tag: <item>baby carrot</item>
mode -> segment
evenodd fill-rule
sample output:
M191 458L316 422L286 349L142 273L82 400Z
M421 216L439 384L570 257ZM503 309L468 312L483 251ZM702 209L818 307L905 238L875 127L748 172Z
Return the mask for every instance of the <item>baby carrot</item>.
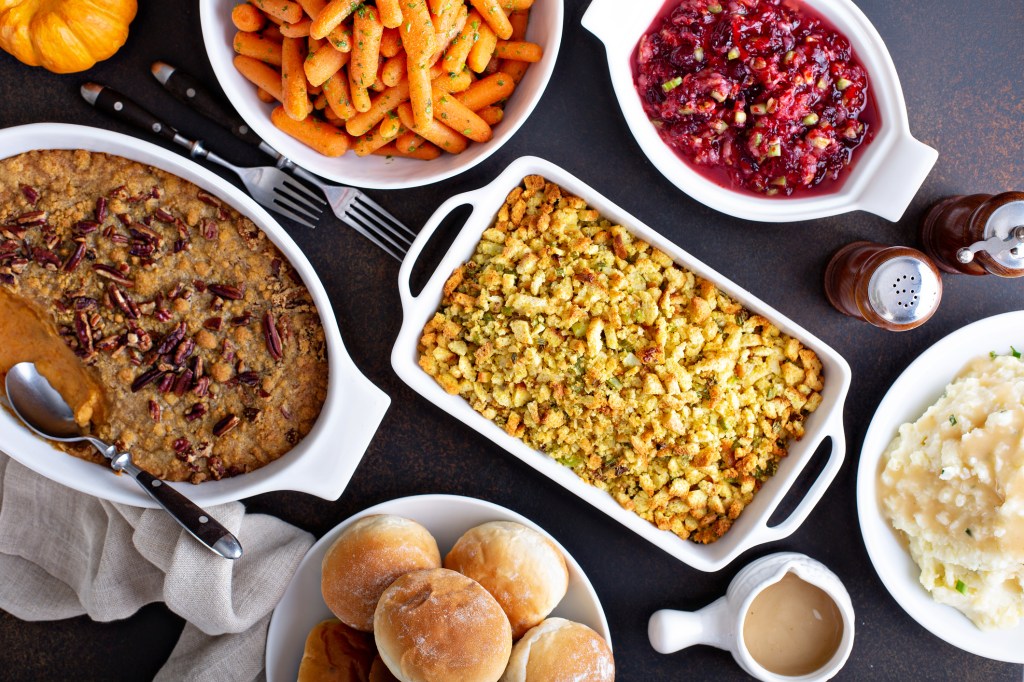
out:
M509 97L515 88L515 84L507 74L500 72L475 82L466 90L455 97L471 111L477 111L485 107L496 103Z
M408 80L402 80L399 84L386 90L374 99L368 111L359 113L346 121L346 130L350 135L357 137L368 133L371 129L385 118L388 113L393 111L402 103L409 99L410 85Z
M328 44L307 57L303 65L304 71L310 85L315 86L321 85L337 72L349 61L350 53L340 52Z
M381 79L384 84L389 87L393 87L401 80L406 77L407 69L407 61L405 51L402 52L387 60L384 65L381 75Z
M502 9L510 12L515 11L527 10L531 8L534 3L534 0L499 0Z
M278 101L283 101L282 77L280 72L260 60L244 55L237 55L233 61L235 68L248 80L271 95Z
M487 123L487 124L493 127L503 120L504 110L500 107L491 105L483 108L475 113Z
M440 150L432 144L425 142L420 146L410 151L401 150L396 144L388 144L381 147L373 152L374 155L387 156L391 156L424 160L432 160L438 158L441 154Z
M271 103L277 101L274 96L262 88L257 86L257 96L262 102L267 103Z
M363 0L331 0L320 12L314 20L309 33L317 38L325 37L354 11L361 4Z
M478 12L474 9L468 15L466 23L460 32L452 41L445 53L442 62L444 69L450 73L457 73L461 71L474 45L480 37L480 27L483 21Z
M512 27L504 11L501 7L498 0L470 0L471 4L480 14L497 36L503 40L507 40L511 37L512 31Z
M307 18L295 23L282 23L279 28L283 36L297 38L310 36L311 20Z
M303 9L306 15L311 19L315 19L327 4L327 0L295 0Z
M286 23L296 23L303 19L303 11L300 5L290 0L250 0L250 2L264 12L268 16L279 20Z
M381 40L380 53L385 58L389 58L393 57L403 50L401 42L400 31L396 28L385 28Z
M338 71L323 83L324 92L327 98L328 109L334 113L340 120L345 121L357 114L350 97L348 78L344 71Z
M405 0L402 4L403 22L400 28L400 36L410 64L425 63L433 55L435 30L425 0Z
M310 109L305 72L303 68L306 48L305 41L299 38L292 38L286 37L282 46L282 88L284 109L290 117L296 120L301 120L308 116Z
M401 133L405 132L405 128L401 124L400 120L396 112L389 112L382 122L378 130L380 135L387 140L390 141L398 137Z
M234 37L233 46L236 53L255 58L276 66L281 66L281 44L267 39L256 33L239 32Z
M258 31L262 29L266 23L266 18L257 8L250 4L239 4L234 7L231 14L232 21L239 31L252 32Z
M479 26L479 37L473 45L466 60L467 65L476 73L482 73L486 68L491 59L497 40L497 36L485 22Z
M296 121L286 114L283 107L279 106L272 111L271 118L273 124L284 132L294 137L308 146L326 156L335 157L343 155L348 148L350 143L348 135L343 131L330 124L311 117L301 121Z
M432 86L428 67L423 64L416 64L410 59L407 70L411 104L416 124L423 126L433 119Z
M458 154L465 150L467 144L467 138L436 120L432 118L425 126L416 125L413 115L412 108L409 103L404 103L398 107L399 116L405 126L449 153Z
M413 131L406 131L398 136L395 143L399 150L406 152L411 152L413 151L425 142L425 140Z
M350 94L353 105L358 112L365 112L369 110L371 106L371 100L368 89L352 79L352 72L349 68L348 73L349 86Z
M352 36L351 27L347 24L343 24L336 27L328 34L327 38L335 48L340 51L347 52L351 51L352 47Z
M353 23L353 30L354 42L351 61L349 66L351 82L359 84L363 88L369 88L377 79L381 40L384 28L380 21L377 11L373 6L362 5L355 12Z
M433 99L435 115L442 123L459 132L470 139L477 142L487 142L493 135L491 128L484 120L455 98L452 94L441 91L435 91Z
M539 61L542 57L543 51L540 45L534 43L523 41L505 41L499 40L496 44L494 52L494 56L502 59L534 63Z
M400 5L400 0L377 0L377 9L380 14L380 18L385 27L390 28L397 28L402 24L403 16Z

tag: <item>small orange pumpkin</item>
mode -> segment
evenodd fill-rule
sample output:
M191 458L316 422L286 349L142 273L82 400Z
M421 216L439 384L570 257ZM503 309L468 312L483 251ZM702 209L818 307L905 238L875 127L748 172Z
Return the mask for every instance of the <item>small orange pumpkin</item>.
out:
M127 39L129 25L137 13L137 0L0 0L0 47L25 64L42 67L57 73L71 73L85 70L116 53Z

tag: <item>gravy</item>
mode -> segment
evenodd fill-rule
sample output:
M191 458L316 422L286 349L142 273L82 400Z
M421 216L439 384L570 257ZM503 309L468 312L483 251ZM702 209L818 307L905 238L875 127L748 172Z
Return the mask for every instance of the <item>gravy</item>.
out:
M83 427L94 421L98 423L104 419L104 399L98 383L91 375L83 363L65 343L51 323L29 303L0 287L0 356L0 381L4 380L8 371L16 364L27 361L35 363L39 371L62 396L72 409L77 423Z
M743 640L751 656L764 668L778 675L797 676L809 674L825 666L838 649L843 633L842 617L833 599L821 589L801 579L792 573L787 573L780 581L764 589L752 602L745 616L743 627Z

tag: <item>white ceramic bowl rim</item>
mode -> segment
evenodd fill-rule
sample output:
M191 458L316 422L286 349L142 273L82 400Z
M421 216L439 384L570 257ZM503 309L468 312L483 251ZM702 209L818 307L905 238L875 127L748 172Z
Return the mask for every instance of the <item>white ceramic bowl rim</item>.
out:
M986 658L1015 663L1024 663L1024 622L1012 629L986 632L979 629L963 614L954 608L934 601L919 581L920 570L911 558L905 542L884 517L878 499L878 481L882 455L902 424L916 420L942 395L946 386L968 361L991 351L1002 354L1010 352L1010 345L1020 348L1024 343L1024 311L1015 311L983 319L956 330L937 342L915 359L894 382L879 404L866 433L860 456L857 474L857 509L862 537L870 559L882 583L899 606L925 629L953 646Z
M849 0L802 0L829 21L848 37L858 57L869 73L880 122L873 140L857 152L854 163L839 187L829 192L790 197L767 197L723 187L703 176L680 158L663 141L648 119L634 85L632 69L632 55L636 45L665 5L664 0L642 0L631 4L627 13L617 0L592 0L582 24L605 44L613 87L626 122L643 151L665 177L691 197L721 212L744 219L769 222L806 220L834 215L856 209L867 210L893 221L898 220L935 162L938 153L915 140L910 134L903 95L893 62L878 32L859 8Z
M344 348L329 298L313 268L297 245L269 214L241 190L187 158L133 137L90 127L65 124L43 123L0 129L0 158L6 158L28 151L40 149L80 149L117 155L167 171L184 179L217 196L250 219L268 236L296 269L311 294L319 312L328 348L328 395L321 414L310 433L287 454L252 473L199 484L171 483L202 507L211 506L274 490L296 490L335 500L341 495L390 403L390 399L359 372ZM0 430L4 435L2 449L14 459L65 486L106 500L142 507L157 506L129 476L117 476L111 469L64 454L32 434L5 410L0 410Z
M803 328L684 251L561 168L536 157L522 157L511 164L498 178L484 188L453 197L444 203L428 221L413 244L399 272L399 287L403 308L403 323L392 353L392 365L399 376L417 392L537 470L690 566L705 571L719 570L748 548L788 536L803 522L842 466L846 446L841 412L850 383L850 368L840 355ZM474 411L462 397L449 395L417 365L417 346L423 326L437 309L443 284L453 270L467 260L510 191L531 174L541 175L583 198L593 208L673 257L674 261L717 285L741 304L773 321L779 328L816 352L823 363L826 379L821 407L807 419L805 437L791 444L789 457L784 458L776 475L767 482L723 538L709 545L699 545L657 528L614 502L610 495L581 481L572 471L551 458L532 449ZM457 207L467 204L474 210L418 297L411 294L408 281L421 251L443 219ZM788 492L819 445L828 436L832 447L824 468L791 515L777 526L767 526L769 517Z
M429 162L409 159L374 156L359 158L350 152L339 158L329 159L280 131L271 123L269 114L273 106L261 102L256 95L256 88L236 71L232 62L235 55L232 44L236 30L229 16L237 0L201 0L200 13L204 44L218 82L245 122L269 144L302 167L330 180L363 188L386 189L410 188L438 182L468 170L487 159L512 137L527 119L541 98L555 67L563 31L564 9L562 0L538 0L532 9L526 38L543 46L543 60L532 65L506 105L504 119L494 129L494 137L486 143L474 143L459 155L446 154Z

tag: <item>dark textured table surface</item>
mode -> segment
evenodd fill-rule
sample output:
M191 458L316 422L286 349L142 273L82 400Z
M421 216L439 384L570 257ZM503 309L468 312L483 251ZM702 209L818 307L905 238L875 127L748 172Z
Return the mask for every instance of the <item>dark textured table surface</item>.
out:
M316 268L332 300L343 338L358 368L393 398L391 408L344 495L333 503L297 493L266 494L247 501L250 510L273 513L320 536L354 512L385 500L413 494L440 492L478 497L512 508L544 526L574 555L592 580L609 618L620 680L739 679L745 677L726 652L699 646L667 657L653 652L646 639L646 619L658 607L696 609L718 597L741 566L774 550L800 550L828 564L845 581L856 610L856 644L840 679L1021 679L1021 666L993 662L961 651L929 634L896 605L869 563L856 522L855 473L860 445L872 414L890 384L919 353L950 332L977 319L1022 307L1021 281L946 276L941 309L925 326L904 334L888 333L833 311L822 293L823 268L832 251L854 239L916 245L918 220L929 203L948 194L1024 190L1024 58L1019 48L1024 6L1019 0L997 0L979 5L961 2L864 0L857 2L885 39L901 79L913 135L940 151L938 162L899 224L859 212L801 224L756 224L716 213L676 190L643 156L627 129L612 94L602 47L578 25L588 1L567 0L563 42L554 76L538 108L513 139L487 161L466 174L431 187L370 194L409 225L420 226L444 198L488 183L514 158L535 153L565 167L703 261L775 307L837 349L852 365L853 381L845 412L849 454L838 478L802 528L785 541L756 548L716 574L692 570L593 509L414 394L393 374L388 357L400 324L396 262L332 218L315 231L286 225ZM198 2L143 2L126 45L114 58L83 74L62 76L26 67L0 52L0 127L44 121L74 122L136 134L88 107L77 94L84 80L104 82L161 111L178 127L206 138L231 159L256 165L264 160L166 95L149 73L150 62L164 58L214 83L201 41ZM168 656L183 622L160 605L151 605L125 621L101 624L82 619L28 624L0 611L0 679L149 679Z

